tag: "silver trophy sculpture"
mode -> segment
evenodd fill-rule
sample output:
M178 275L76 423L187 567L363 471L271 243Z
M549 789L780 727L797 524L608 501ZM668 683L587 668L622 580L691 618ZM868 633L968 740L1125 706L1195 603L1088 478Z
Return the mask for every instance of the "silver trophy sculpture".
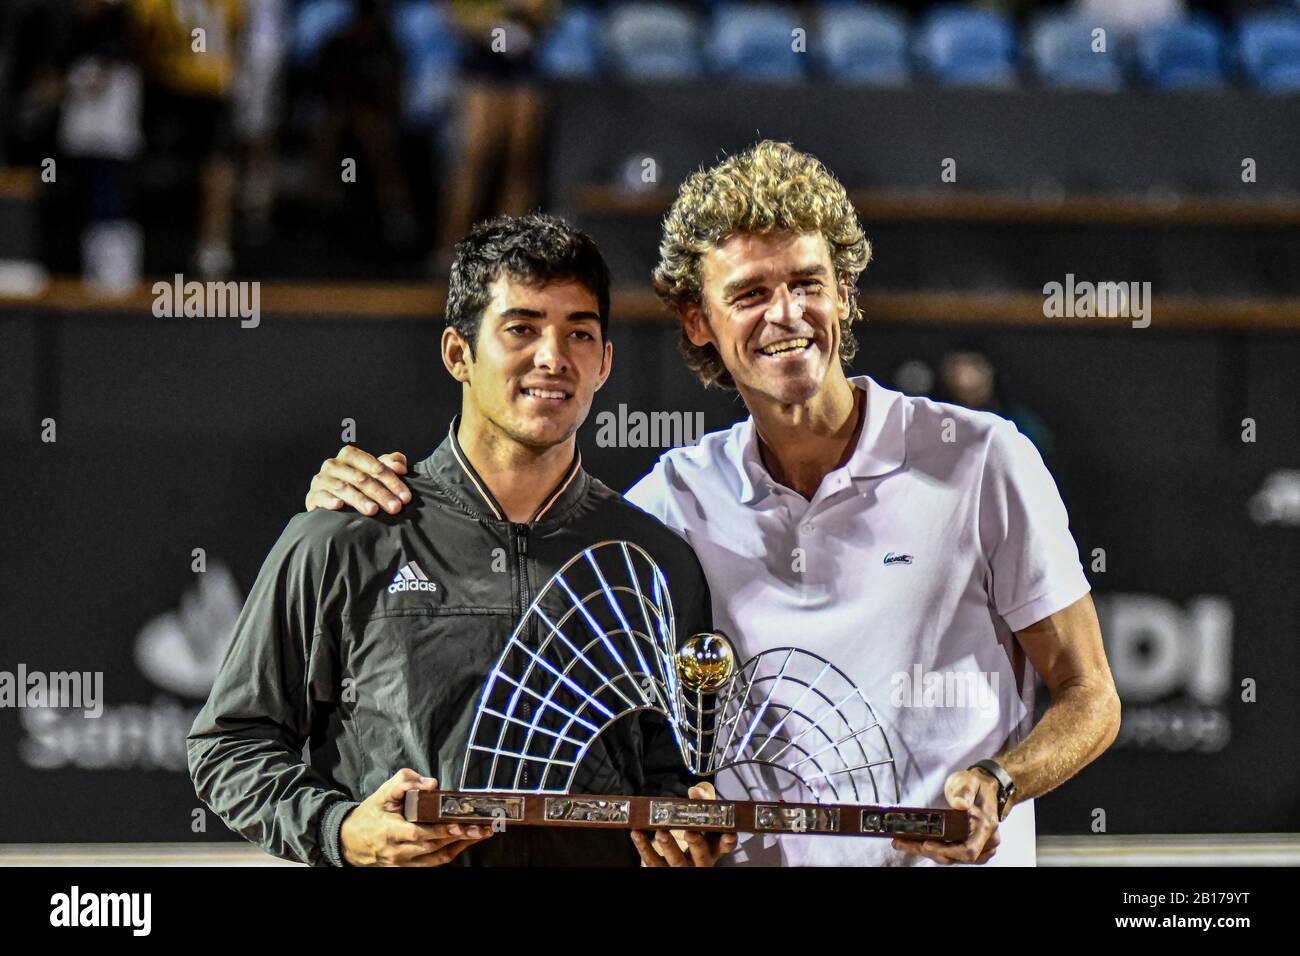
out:
M882 836L961 842L969 829L966 814L948 809L899 807L899 778L889 742L869 701L838 667L818 655L795 647L770 648L737 666L733 646L722 632L691 635L679 647L670 595L663 572L644 549L628 541L604 541L571 557L536 595L486 679L472 725L458 791L409 791L405 818L420 822L503 820L509 824L841 835ZM572 793L573 782L592 743L620 719L649 709L665 716L684 766L693 776L715 778L720 799ZM723 789L743 789L745 800L728 799Z

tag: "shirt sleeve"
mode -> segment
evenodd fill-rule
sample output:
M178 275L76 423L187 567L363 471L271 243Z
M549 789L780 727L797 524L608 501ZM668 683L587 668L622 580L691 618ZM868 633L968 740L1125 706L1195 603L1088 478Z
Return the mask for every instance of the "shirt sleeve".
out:
M625 499L643 511L667 524L669 505L665 475L665 461L661 458L649 473L635 483L624 495Z
M264 564L235 626L232 640L209 697L187 737L188 765L198 796L233 830L276 856L312 865L343 865L337 839L344 815L357 805L350 795L334 786L304 760L303 750L311 734L314 699L331 695L325 688L337 685L334 642L322 622L319 588L329 543L311 534L310 514L295 515Z
M1070 531L1066 510L1054 481L1033 443L1005 420L992 427L983 473L979 509L979 533L991 580L990 591L994 607L1012 631L1020 631L1079 600L1091 589L1080 564L1077 545Z

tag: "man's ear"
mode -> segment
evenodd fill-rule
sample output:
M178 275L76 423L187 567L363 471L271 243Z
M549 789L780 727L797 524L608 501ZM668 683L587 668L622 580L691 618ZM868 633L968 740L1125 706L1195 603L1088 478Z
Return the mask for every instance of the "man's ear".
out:
M595 390L598 391L602 388L610 374L612 369L613 347L612 341L606 340L603 353L602 364L598 377L597 384Z
M472 351L468 343L455 328L449 326L444 329L441 340L441 354L445 366L454 379L463 384L468 383L470 367L472 363Z
M703 309L700 303L693 301L683 303L679 310L679 315L686 338L695 346L702 347L713 343L713 336Z
M840 321L845 320L849 314L851 297L850 294L850 286L848 280L842 278L837 284L837 314Z

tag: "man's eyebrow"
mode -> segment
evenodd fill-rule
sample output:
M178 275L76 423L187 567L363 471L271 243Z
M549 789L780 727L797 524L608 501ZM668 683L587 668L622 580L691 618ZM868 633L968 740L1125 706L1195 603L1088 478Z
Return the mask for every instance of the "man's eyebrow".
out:
M503 321L520 318L538 320L546 318L546 311L517 306L505 310L500 313L500 317ZM565 319L571 322L600 321L599 315L595 312L588 310L580 310L566 314Z
M760 274L750 274L731 281L724 286L722 293L723 298L729 298L733 295L751 286L756 285L762 282L764 277Z
M764 276L760 274L750 274L727 283L723 290L723 298L728 298L741 291L764 281ZM827 273L824 265L820 263L814 263L796 268L790 271L789 275L794 278L825 277Z

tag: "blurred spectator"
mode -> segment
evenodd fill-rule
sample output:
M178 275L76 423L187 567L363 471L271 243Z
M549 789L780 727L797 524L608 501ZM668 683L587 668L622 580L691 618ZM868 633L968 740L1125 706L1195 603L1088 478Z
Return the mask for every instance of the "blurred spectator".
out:
M41 144L51 139L61 91L61 71L58 67L59 51L68 32L65 20L70 19L67 10L40 6L37 0L15 0L8 4L0 4L0 108L0 153L5 163L32 163L41 157Z
M449 267L452 244L467 233L475 219L496 214L524 214L537 203L542 111L542 98L536 82L535 55L539 37L557 11L549 0L508 0L504 2L453 0L450 7L465 45L462 69L464 86L459 107L459 154L450 175L447 210L440 232L436 270L442 274ZM500 169L500 187L494 199L490 195L493 173Z
M138 280L142 269L143 233L131 215L131 166L142 150L143 81L135 56L127 11L119 0L75 0L76 19L68 32L62 65L61 110L57 136L60 153L71 161L74 182L78 184L83 272L90 284L103 291L124 292Z
M153 120L166 136L166 147L183 155L200 169L200 216L195 268L205 277L225 276L232 268L231 234L235 181L228 100L235 70L235 50L242 18L242 0L130 0L137 18L150 80L148 106Z
M939 394L935 397L975 410L989 411L1013 422L1021 432L1032 441L1046 460L1054 450L1054 438L1042 419L1025 406L1005 398L998 387L994 367L986 355L973 349L961 349L946 354L940 363Z
M356 144L374 178L386 242L396 247L410 244L418 232L409 189L397 157L397 134L402 102L402 55L390 31L388 6L380 0L356 0L356 14L349 25L325 44L319 62L319 85L324 101L324 114L315 134L314 153L318 175L331 184L327 196L340 179L339 148L345 140Z
M247 0L234 92L234 128L244 148L245 164L241 197L241 210L247 236L251 245L263 245L270 238L275 190L276 133L283 114L284 67L289 43L289 0Z

